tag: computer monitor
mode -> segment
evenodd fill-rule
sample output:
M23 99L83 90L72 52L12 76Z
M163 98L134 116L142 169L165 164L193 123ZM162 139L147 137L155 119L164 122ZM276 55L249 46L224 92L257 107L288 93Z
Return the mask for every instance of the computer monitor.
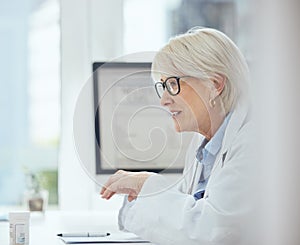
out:
M191 136L188 134L175 132L173 119L167 109L160 105L160 101L154 88L154 83L151 77L151 63L147 62L143 63L125 62L95 62L93 65L93 80L95 123L96 145L96 174L110 174L119 169L131 171L147 171L163 173L181 173L184 165L186 149L189 143Z

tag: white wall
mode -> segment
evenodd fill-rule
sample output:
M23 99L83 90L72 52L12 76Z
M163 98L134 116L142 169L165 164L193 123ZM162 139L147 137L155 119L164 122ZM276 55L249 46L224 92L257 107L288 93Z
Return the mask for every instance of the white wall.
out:
M73 116L76 102L81 89L92 74L92 61L104 61L122 55L122 0L107 1L103 0L61 0L61 69L62 85L61 89L62 113L62 132L60 148L59 169L59 194L60 206L62 210L71 209L75 210L94 209L117 209L120 204L121 198L115 198L109 202L100 199L96 191L95 184L84 171L76 154L73 138ZM92 127L87 127L86 140L90 153L89 161L94 162L94 135ZM91 100L87 102L86 106L87 110L83 119L87 125L93 125L92 96L92 90L90 90Z

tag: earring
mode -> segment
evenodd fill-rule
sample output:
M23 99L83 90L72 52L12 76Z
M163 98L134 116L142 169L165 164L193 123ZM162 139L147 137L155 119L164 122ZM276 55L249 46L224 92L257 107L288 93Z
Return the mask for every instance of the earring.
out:
M210 104L211 108L214 108L216 104L216 101L214 99L210 99L209 102L209 106Z

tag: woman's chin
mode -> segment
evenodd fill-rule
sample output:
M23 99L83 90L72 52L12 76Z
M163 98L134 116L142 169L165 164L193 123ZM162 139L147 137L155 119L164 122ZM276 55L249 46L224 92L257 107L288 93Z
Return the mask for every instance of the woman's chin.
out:
M199 132L198 128L196 127L188 127L188 125L184 125L186 126L184 127L176 122L174 122L174 127L175 131L179 133L184 132Z
M183 131L179 124L175 122L174 128L176 132L183 132Z

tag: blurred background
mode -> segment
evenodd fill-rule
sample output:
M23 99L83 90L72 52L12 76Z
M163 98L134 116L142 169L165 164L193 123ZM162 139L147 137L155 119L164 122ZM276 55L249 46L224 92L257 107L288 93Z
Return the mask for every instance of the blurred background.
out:
M57 178L58 154L60 135L61 110L60 105L60 82L60 5L58 1L50 1L30 0L20 1L0 1L0 74L1 94L0 111L1 115L0 140L0 205L21 205L23 200L23 194L27 187L28 178L30 173L39 173L45 180L44 187L50 191L50 204L58 205Z
M251 44L249 36L251 29L249 1L243 0L206 1L196 0L119 0L112 1L94 0L76 1L58 0L12 0L0 2L0 68L1 96L0 111L2 116L0 131L0 206L17 206L22 205L24 194L32 183L31 175L38 176L40 187L49 191L49 205L58 208L60 203L59 192L60 184L64 185L64 181L68 182L72 172L76 172L70 164L62 163L62 179L59 183L58 172L60 161L77 162L72 155L72 140L67 136L72 124L72 104L79 88L92 73L92 61L106 61L119 56L141 51L156 51L166 43L171 36L183 33L195 26L214 27L224 32L236 42L251 63Z
M299 0L279 1L261 0L64 0L0 0L0 111L1 115L0 138L0 211L24 208L25 199L39 192L49 202L48 209L71 210L118 210L122 200L119 196L108 202L102 201L98 195L100 187L95 184L82 169L74 148L73 133L73 118L76 102L82 88L92 73L92 63L96 61L104 62L128 54L143 51L156 51L166 43L171 36L183 33L195 26L213 27L223 31L236 42L249 63L253 78L254 106L253 114L257 128L257 175L254 179L258 184L257 193L249 193L249 200L256 199L258 206L258 212L254 217L260 235L265 237L265 242L260 241L252 244L299 244L300 239L299 226L300 218L298 137L300 117L298 111L300 85L299 76L300 58ZM83 119L86 125L94 125L92 97L87 110L91 117ZM88 135L93 146L94 131L91 129ZM31 203L32 208L38 209L39 201ZM95 161L93 148L91 148L91 162Z

